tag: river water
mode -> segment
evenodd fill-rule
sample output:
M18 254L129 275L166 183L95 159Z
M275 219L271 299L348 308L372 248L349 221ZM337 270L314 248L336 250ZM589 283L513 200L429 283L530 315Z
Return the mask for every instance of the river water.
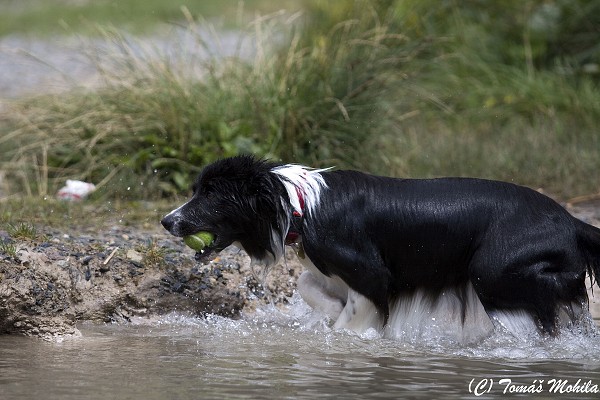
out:
M84 324L79 327L83 336L55 342L12 336L0 336L0 399L160 399L211 398L220 399L243 398L342 398L347 399L382 398L495 398L499 396L518 396L513 392L528 389L543 398L600 398L600 346L599 334L563 333L558 339L518 338L506 332L497 332L477 343L467 345L431 338L385 339L373 333L361 336L329 329L324 318L314 313L297 297L288 308L282 310L269 307L238 320L216 317L202 318L173 314L153 319L139 319L126 324Z

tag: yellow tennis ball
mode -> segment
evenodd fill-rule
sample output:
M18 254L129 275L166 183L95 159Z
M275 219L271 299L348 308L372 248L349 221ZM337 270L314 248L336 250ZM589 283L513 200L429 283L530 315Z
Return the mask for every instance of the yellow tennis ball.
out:
M195 234L184 237L184 241L187 246L198 252L202 250L205 247L210 245L214 239L214 236L211 232L202 231Z

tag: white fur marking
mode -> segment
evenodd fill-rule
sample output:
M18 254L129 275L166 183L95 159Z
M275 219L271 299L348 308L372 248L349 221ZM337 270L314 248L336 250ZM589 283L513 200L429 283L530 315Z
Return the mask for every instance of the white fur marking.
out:
M329 169L314 169L304 166L293 164L282 165L284 166L274 167L271 171L279 176L287 192L291 205L296 212L303 213L298 196L298 190L302 193L306 210L309 214L313 212L319 202L321 190L327 187L321 173Z
M192 200L190 200L168 213L164 218L171 217L175 218L175 224L174 224L172 233L176 235L180 232L179 228L180 224L179 224L181 217L181 210Z
M188 201L177 208L168 213L165 217L165 218L171 216L175 216L179 217L182 209L185 206L190 202Z
M462 304L456 290L448 289L434 302L426 292L418 291L412 295L399 298L395 303L390 305L390 314L387 327L382 332L382 317L373 303L367 298L350 288L338 277L328 277L319 272L309 258L300 260L307 270L301 276L298 282L298 291L304 300L313 308L327 315L334 321L334 329L346 329L362 335L373 328L388 337L414 339L425 336L445 337L463 343L473 342L490 334L494 327L471 285L467 286L466 294L465 319L463 324L462 317ZM503 315L510 322L516 315ZM506 327L506 322L501 325L513 331L515 326ZM495 317L495 323L500 322Z
M414 339L425 335L442 336L463 343L473 342L487 336L494 327L471 285L467 284L465 320L463 325L461 310L462 305L455 290L450 289L443 293L436 301L432 301L430 296L418 290L414 295L401 297L395 303L390 305L390 315L387 326L382 333L389 337ZM365 297L350 288L337 276L327 277L316 268L309 258L299 259L306 269L298 281L298 291L305 302L314 309L325 314L335 321L334 329L346 329L362 334L373 328L381 333L382 317L373 303Z
M370 329L374 329L381 332L382 322L382 317L373 303L363 295L351 289L348 289L348 295L346 304L340 315L334 325L334 329L347 329L359 334L363 334Z
M344 308L343 299L336 296L323 285L324 281L315 276L311 271L304 271L297 280L297 289L302 298L310 307L323 313L333 320L337 320Z
M308 257L300 258L300 261L306 270L302 274L297 283L297 289L304 301L313 308L327 315L333 320L337 320L343 309L348 295L348 287L339 277L328 277L321 273L311 261Z
M493 325L470 282L466 289L465 318L462 322L462 304L456 289L446 289L435 301L423 291L416 291L413 295L400 297L395 303L390 305L390 315L386 332L387 336L413 339L424 336L430 336L450 338L461 343L469 343L480 339L488 335L493 329Z
M491 317L494 323L500 326L509 332L518 337L533 335L537 335L539 332L536 322L531 313L523 310L501 310L491 313Z
M382 324L382 319L373 303L365 297L352 289L337 276L328 277L319 271L309 258L305 257L300 259L306 270L300 277L297 285L298 291L305 302L315 309L325 314L335 321L333 329L346 329L361 334L373 328L380 332Z

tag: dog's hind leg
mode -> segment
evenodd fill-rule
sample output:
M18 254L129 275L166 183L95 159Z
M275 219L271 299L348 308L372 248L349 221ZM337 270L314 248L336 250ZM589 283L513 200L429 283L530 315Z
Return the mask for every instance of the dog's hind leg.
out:
M558 334L559 322L561 308L573 304L581 304L585 299L585 270L581 267L581 272L577 272L579 261L571 258L568 253L563 253L556 251L539 256L535 262L528 264L524 261L501 267L482 266L471 268L471 280L486 310L494 320L498 321L497 315L502 315L506 326L516 326L516 319L524 320L529 319L542 332L551 336ZM580 314L573 312L569 316L573 323Z

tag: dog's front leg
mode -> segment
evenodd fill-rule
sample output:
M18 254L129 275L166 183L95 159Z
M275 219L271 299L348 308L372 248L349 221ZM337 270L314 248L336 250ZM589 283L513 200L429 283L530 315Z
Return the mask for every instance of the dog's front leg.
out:
M340 290L332 290L332 280L319 273L315 273L311 271L304 271L299 278L297 284L298 291L305 302L314 309L324 313L333 320L337 320L345 307L346 295L339 295L345 289L340 287ZM345 290L348 290L346 285Z
M369 329L373 328L380 331L384 323L384 317L372 301L352 289L348 289L348 296L345 306L334 325L334 329L347 329L359 334L363 333Z
M300 258L301 262L306 269L299 278L297 284L298 291L305 302L314 309L324 313L334 321L338 319L346 304L346 300L348 296L348 287L341 279L328 277L321 273L307 257Z
M379 330L386 325L389 317L389 308L391 273L384 263L375 245L366 239L358 244L350 239L333 236L337 238L335 242L319 240L315 240L309 236L303 239L303 244L307 257L311 259L313 266L326 273L328 278L343 282L347 288L345 304L334 325L334 329L347 329L361 334L370 328Z

